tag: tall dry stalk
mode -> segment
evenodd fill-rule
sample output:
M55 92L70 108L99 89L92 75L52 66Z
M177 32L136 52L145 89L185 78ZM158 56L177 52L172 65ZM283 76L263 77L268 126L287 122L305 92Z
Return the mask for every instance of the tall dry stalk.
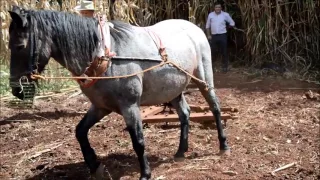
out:
M319 7L320 1L316 0L308 0L304 1L296 0L284 0L280 1L262 0L239 0L238 4L241 10L242 20L246 30L246 37L247 43L245 48L250 58L250 63L259 64L267 61L271 61L282 65L288 68L294 69L304 73L313 66L320 67L320 50L319 46L320 42L320 26L319 19L320 21Z
M320 28L319 30L320 22L320 0L283 0L279 1L275 0L225 0L224 8L229 12L236 21L236 26L245 30L245 33L230 31L230 38L241 51L236 51L235 57L243 57L242 60L247 64L259 65L265 62L274 62L290 68L304 72L311 68L320 68ZM150 0L115 0L113 4L111 0L93 0L98 11L103 14L107 15L108 19L117 19L141 26L147 26L166 19L172 19L176 18L189 20L199 26L204 30L208 14L212 10L213 0L170 0L166 1ZM7 27L10 17L7 11L13 2L28 8L47 9L51 9L74 12L73 8L79 3L79 0L73 0L63 1L61 10L57 2L49 4L47 0L41 0L36 5L36 0L11 0L2 2L0 15L2 23L1 55L6 54L8 38ZM245 46L240 45L244 42Z

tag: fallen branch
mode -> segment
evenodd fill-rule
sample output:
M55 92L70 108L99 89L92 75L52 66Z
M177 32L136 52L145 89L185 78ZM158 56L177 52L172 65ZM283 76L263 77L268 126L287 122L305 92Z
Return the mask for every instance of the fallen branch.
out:
M320 90L320 88L305 87L294 87L290 88L281 88L281 90Z
M2 102L13 99L15 97L8 95L6 96L5 96L1 98L0 99L1 103Z
M213 157L211 158L196 159L191 159L194 161L201 161L214 160L218 160L221 158L219 157Z
M33 114L36 118L37 117L41 118L45 120L48 120L49 122L49 119L39 115Z
M248 82L243 83L245 84L251 84L263 81L260 79L252 81Z
M293 162L293 163L288 164L279 168L274 170L274 171L271 172L272 175L275 175L276 172L287 169L297 164L295 163L297 162Z
M212 168L195 168L195 170L212 170Z
M174 132L178 130L176 129L173 129L169 130L161 130L157 132L159 133L163 133Z
M238 174L237 172L233 171L223 171L222 173L227 175L234 176Z
M33 155L28 157L28 160L33 159L37 157L42 155L43 154L51 151L61 146L62 145L64 144L62 143L59 144L55 146L41 151L37 152Z
M77 90L79 88L74 87L73 88L63 89L60 91L55 93L51 92L50 93L49 95L35 96L36 101L38 99L53 98L51 97L57 98L55 97L60 97L66 94Z
M82 92L81 90L78 91L69 96L67 99L70 99L75 97L83 93Z
M0 124L3 122L29 122L34 120L2 120L1 119Z

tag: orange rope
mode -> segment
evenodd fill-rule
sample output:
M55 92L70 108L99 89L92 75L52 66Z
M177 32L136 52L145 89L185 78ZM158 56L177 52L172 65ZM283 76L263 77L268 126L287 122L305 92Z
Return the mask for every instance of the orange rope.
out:
M45 80L50 79L113 79L126 78L138 75L149 71L154 69L158 67L160 67L166 64L170 64L174 66L189 76L193 79L194 79L202 83L207 86L208 89L208 84L204 81L197 78L188 72L179 67L180 66L175 63L170 61L162 61L160 64L156 65L139 72L127 75L119 76L107 77L103 76L105 77L47 77L36 74L31 75L31 78L34 79L41 79Z

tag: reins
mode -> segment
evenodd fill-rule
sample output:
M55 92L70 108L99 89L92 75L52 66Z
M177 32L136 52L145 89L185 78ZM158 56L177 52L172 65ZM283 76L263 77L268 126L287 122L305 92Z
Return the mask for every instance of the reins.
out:
M152 70L156 68L160 67L166 64L170 64L174 66L178 69L186 74L193 79L201 83L206 86L206 90L213 87L209 87L208 83L194 76L180 67L180 66L173 62L166 59L166 60L161 61L161 63L157 65L151 67L139 72L127 75L118 76L106 77L67 77L62 76L58 77L48 77L36 74L32 74L31 77L33 79L40 79L44 80L53 79L94 79L98 80L105 79L116 79L127 78L135 76Z

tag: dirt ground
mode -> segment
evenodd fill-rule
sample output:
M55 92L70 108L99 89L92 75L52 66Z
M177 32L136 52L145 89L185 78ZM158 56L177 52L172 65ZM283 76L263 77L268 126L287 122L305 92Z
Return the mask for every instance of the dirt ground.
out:
M320 179L320 169L319 165L320 155L320 137L319 133L320 105L320 87L314 84L293 80L278 78L249 79L244 74L231 72L227 74L215 74L216 93L219 98L222 107L235 107L239 109L238 119L228 121L225 130L231 150L231 156L218 156L218 143L217 132L215 127L191 122L189 138L189 151L184 161L174 162L173 156L178 147L180 131L176 123L168 123L150 124L144 130L147 155L152 169L152 179L191 179L301 179L305 180ZM84 163L79 145L75 138L75 127L90 105L85 97L73 91L49 98L40 99L35 102L35 109L20 110L9 107L2 102L0 124L0 179L48 179L52 180L79 179L90 179L88 169ZM139 179L139 165L131 144L130 138L121 116L113 113L97 124L90 130L89 137L92 146L108 170L110 179ZM189 104L206 105L204 99L198 91L186 95ZM296 163L294 166L271 175L271 171L291 163Z

